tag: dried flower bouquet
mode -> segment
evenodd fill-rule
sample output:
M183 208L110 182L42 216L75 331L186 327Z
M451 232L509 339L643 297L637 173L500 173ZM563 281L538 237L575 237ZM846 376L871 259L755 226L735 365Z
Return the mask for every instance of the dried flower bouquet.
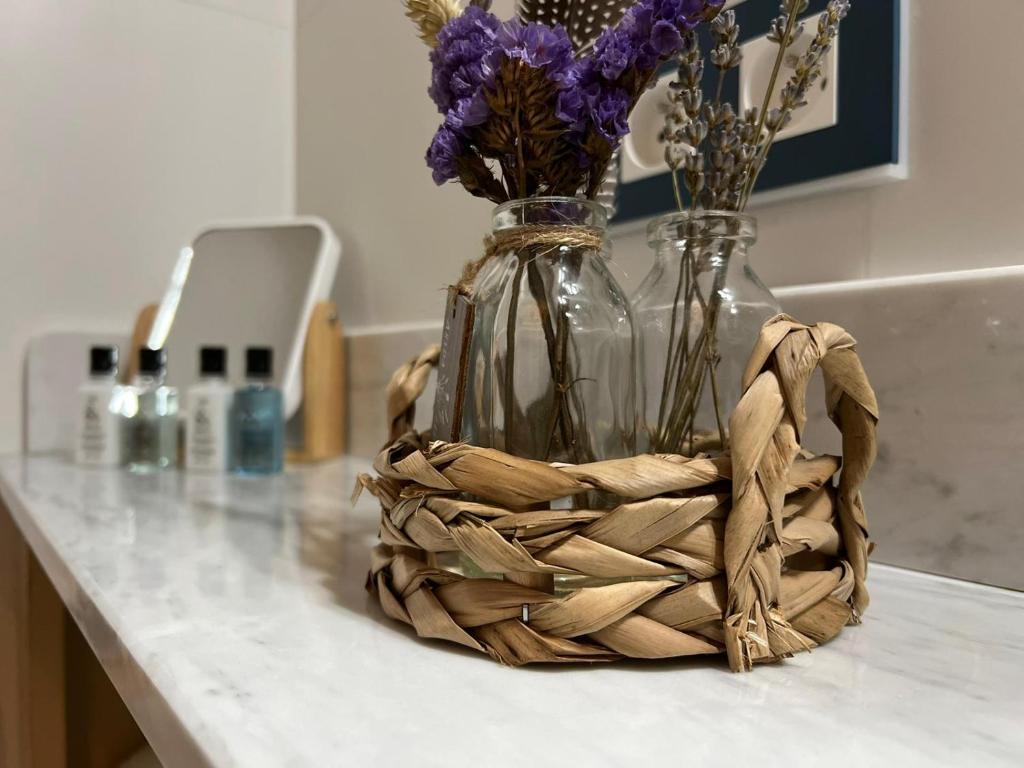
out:
M444 118L426 155L437 184L457 179L470 193L498 202L541 195L595 197L611 157L628 128L628 116L660 65L682 50L688 31L718 13L725 0L642 0L627 8L615 24L593 39L593 27L572 22L581 16L592 17L594 10L583 11L581 6L610 4L569 2L520 2L520 16L504 23L476 2L461 10L452 0L406 0L407 11L428 44L433 43L430 95ZM564 25L530 20L536 17L566 20L574 35ZM621 2L603 13L609 22L619 15Z
M744 212L776 137L790 122L794 113L805 105L810 88L821 78L822 66L850 6L849 0L831 0L818 20L817 29L805 50L795 55L794 46L804 33L800 18L807 9L809 0L784 0L770 26L769 39L779 47L760 108L751 108L741 116L723 96L723 85L728 74L741 64L740 30L733 11L724 11L710 23L712 46L705 54L695 33L686 34L678 58L678 73L670 88L670 106L662 136L666 144L665 160L671 171L676 204L680 212L717 211ZM701 217L696 215L680 223L679 240L686 242L670 324L671 331L656 425L648 425L653 451L683 452L693 450L695 417L704 391L711 391L720 438L724 448L728 415L723 413L718 396L716 335L726 271L719 267L703 292L698 277L729 258L732 244L712 237L702 230ZM779 91L779 106L770 109L786 57L795 57L792 74ZM704 90L705 58L717 71L713 93L708 97ZM696 305L698 318L690 317Z
M695 26L717 14L725 0L643 0L628 5L620 0L520 0L517 18L502 23L479 2L462 9L453 2L406 0L407 11L431 49L432 73L429 94L444 118L425 156L437 185L457 180L471 193L500 204L516 200L553 197L594 199L599 195L608 166L628 128L628 115L653 80L660 66L681 50ZM579 371L579 354L563 297L567 285L578 283L588 255L601 252L603 233L580 223L580 206L570 202L526 210L532 218L517 232L505 233L507 242L491 243L486 258L513 252L519 259L513 274L504 356L492 367L502 369L501 426L494 428L495 439L539 458L591 459L593 440L587 439L585 404L577 391L582 382L594 380ZM532 404L517 402L516 368L534 362L515 353L517 327L524 319L518 306L520 288L536 308L536 320L545 325L546 366L552 373L545 404L548 439L539 441L545 448L528 449L520 409ZM623 445L634 447L632 426ZM560 266L548 270L548 262L557 258ZM564 239L552 238L551 227Z

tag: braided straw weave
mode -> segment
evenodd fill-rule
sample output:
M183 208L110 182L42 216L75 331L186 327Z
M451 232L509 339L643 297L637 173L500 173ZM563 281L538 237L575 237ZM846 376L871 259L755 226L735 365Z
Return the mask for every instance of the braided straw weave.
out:
M404 431L375 460L376 477L365 475L359 480L382 504L380 543L373 552L368 584L388 616L413 626L419 636L452 641L486 653L505 664L663 658L726 652L733 671L749 670L755 662L774 661L831 639L848 623L856 623L869 602L865 582L869 548L866 521L859 491L874 459L878 406L854 348L855 340L834 324L802 325L783 315L766 323L745 375L745 394L730 421L732 456L642 455L584 465L551 465L468 445L429 442L412 430L409 410L419 392L407 383L429 365L430 354L406 366L389 394L393 435ZM807 382L819 364L824 372L829 416L842 432L844 459L801 452ZM515 580L468 578L435 565L440 554L460 552L491 574L514 574ZM537 576L591 577L597 584L554 594L515 582L537 583ZM589 508L584 499L616 497L611 510ZM574 507L551 503L569 497Z

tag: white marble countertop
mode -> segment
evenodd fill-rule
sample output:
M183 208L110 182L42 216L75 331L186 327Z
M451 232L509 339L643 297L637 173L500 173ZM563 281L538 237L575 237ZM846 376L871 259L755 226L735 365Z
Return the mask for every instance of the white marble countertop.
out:
M377 523L372 498L352 508L347 500L363 461L341 461L271 479L220 478L177 474L135 477L116 471L79 469L58 458L0 459L0 494L165 766L272 766L397 765L444 766L677 764L697 760L710 765L1022 765L1024 756L1024 595L875 565L869 579L874 601L864 623L817 651L746 675L730 674L724 664L704 660L591 667L508 669L469 651L419 639L381 615L362 587Z

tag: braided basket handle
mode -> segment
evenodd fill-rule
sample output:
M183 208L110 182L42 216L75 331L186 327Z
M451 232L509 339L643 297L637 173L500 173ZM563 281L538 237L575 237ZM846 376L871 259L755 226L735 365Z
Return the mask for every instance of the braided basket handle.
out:
M440 345L430 345L418 356L405 363L393 373L386 387L388 444L393 443L414 427L416 403L426 388L432 370L439 362L441 349Z
M820 365L824 373L828 415L842 433L843 463L837 487L837 516L845 551L855 581L848 601L855 621L867 607L868 596L865 584L868 553L867 523L859 491L876 456L875 430L878 419L878 404L855 349L855 340L842 328L824 322L810 327L781 314L764 325L744 376L744 395L730 419L731 448L733 464L733 508L727 520L724 547L728 594L725 622L726 649L733 669L749 669L754 662L790 655L803 641L778 611L780 576L784 559L781 546L784 499L790 470L797 458L806 421L806 388L815 369Z

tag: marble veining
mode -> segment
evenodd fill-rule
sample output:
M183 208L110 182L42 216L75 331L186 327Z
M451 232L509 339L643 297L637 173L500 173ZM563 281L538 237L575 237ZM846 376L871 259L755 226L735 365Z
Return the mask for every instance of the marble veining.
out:
M344 460L271 478L202 477L176 473L144 477L74 467L60 458L0 459L0 493L165 765L264 766L405 765L606 765L691 763L789 765L1020 765L1024 760L1024 594L880 566L871 568L872 605L865 622L816 652L746 675L731 675L722 662L700 660L587 668L502 668L482 656L416 637L381 614L362 589L376 517L371 498L352 506L347 501L362 460Z
M895 279L864 281L778 291L784 309L807 323L825 319L843 326L858 340L858 348L878 398L881 413L878 460L864 490L878 561L1024 590L1024 566L1019 555L1024 543L1020 504L1024 489L1019 457L1024 455L1024 401L1019 394L1024 375L1024 308L1019 299L1024 286L1024 266ZM822 390L813 388L809 406L810 427L805 444L815 450L839 450L837 435L825 417Z

